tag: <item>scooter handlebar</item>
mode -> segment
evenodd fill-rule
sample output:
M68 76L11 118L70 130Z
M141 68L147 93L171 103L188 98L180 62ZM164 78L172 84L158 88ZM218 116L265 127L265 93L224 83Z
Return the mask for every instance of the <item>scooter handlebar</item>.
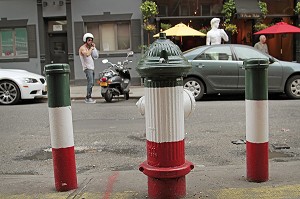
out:
M115 67L121 69L125 68L130 69L132 69L124 66L129 64L127 63L131 63L132 61L133 60L128 60L128 57L133 55L134 54L133 51L131 51L127 53L126 61L125 59L122 64L122 62L120 62L116 63L118 64L114 64L107 59L103 59L102 62L102 63L106 64L110 64L112 66L108 67L111 68Z

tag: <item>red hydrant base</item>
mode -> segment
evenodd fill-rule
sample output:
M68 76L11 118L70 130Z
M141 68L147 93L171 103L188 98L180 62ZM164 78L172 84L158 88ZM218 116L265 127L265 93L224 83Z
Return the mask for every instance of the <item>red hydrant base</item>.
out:
M186 194L186 183L185 176L181 177L168 179L160 179L156 178L148 177L148 194L149 198L154 199L172 199L183 198Z
M172 199L181 198L186 195L186 186L185 175L189 173L194 167L193 163L187 161L182 165L174 167L156 167L149 165L146 160L140 166L139 170L143 172L144 174L148 176L148 194L150 198L155 199Z
M139 170L149 177L158 178L176 178L184 176L190 172L194 167L193 163L186 160L184 164L179 166L171 167L157 167L149 165L146 160L140 164Z

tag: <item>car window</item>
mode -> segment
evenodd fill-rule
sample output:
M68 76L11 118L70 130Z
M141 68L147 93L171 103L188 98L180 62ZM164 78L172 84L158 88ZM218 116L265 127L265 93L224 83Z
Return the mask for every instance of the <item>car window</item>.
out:
M229 46L218 46L216 47L212 47L203 52L196 57L195 60L232 60L232 55L231 50Z
M238 47L240 46L236 47L238 46L234 47L236 55L238 60L243 61L247 59L254 58L259 58L268 59L268 57L262 53L253 49L245 47Z

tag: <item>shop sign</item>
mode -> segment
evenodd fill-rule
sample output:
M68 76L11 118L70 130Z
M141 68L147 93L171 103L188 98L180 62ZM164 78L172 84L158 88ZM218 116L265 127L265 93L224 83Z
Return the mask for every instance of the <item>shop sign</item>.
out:
M260 14L256 13L238 13L238 18L244 18L255 19L260 18Z

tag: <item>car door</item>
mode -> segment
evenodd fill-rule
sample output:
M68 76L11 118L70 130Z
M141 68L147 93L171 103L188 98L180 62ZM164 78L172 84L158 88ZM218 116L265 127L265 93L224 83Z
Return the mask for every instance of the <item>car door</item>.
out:
M206 84L208 84L215 90L221 90L219 91L230 89L236 89L238 84L238 67L236 62L232 58L232 54L230 46L221 45L219 46L212 46L197 56L191 62L191 63L198 74L202 77Z
M234 46L234 52L238 61L239 69L239 76L238 87L242 89L243 88L244 90L245 86L245 70L243 66L243 61L247 59L255 58L259 58L268 59L269 61L269 56L258 51L256 49L245 46ZM268 84L269 90L279 90L283 80L283 69L279 62L277 61L276 61L268 66Z

